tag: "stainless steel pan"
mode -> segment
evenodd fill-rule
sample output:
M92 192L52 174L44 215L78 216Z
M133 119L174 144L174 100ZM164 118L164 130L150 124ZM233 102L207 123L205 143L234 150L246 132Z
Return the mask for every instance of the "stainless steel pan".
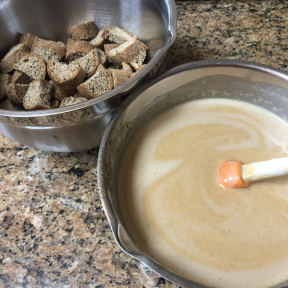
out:
M210 61L201 61L182 65L171 70L132 93L122 106L118 114L111 122L106 130L101 143L97 171L99 188L102 202L116 241L125 252L145 264L157 273L169 280L183 287L207 287L188 279L185 279L171 271L153 259L153 255L144 253L132 237L123 216L123 212L120 206L118 184L122 158L129 144L135 135L146 123L166 110L182 103L196 99L211 98L225 98L240 99L244 101L254 103L269 110L287 121L288 117L288 74L272 68L254 63L230 60L214 60ZM287 286L287 281L276 286L283 287Z

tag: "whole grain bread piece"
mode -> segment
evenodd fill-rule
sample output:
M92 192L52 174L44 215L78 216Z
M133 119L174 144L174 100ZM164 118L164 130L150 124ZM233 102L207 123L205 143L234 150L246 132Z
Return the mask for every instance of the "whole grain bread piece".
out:
M113 87L115 88L119 86L125 82L130 79L130 78L125 75L125 73L123 73L123 71L119 69L114 69L110 68L107 70L109 70L112 76L113 80Z
M35 79L42 79L44 80L46 76L46 64L44 60L39 56L34 54L25 54L21 56L19 60L15 63L14 68L15 69L21 72L26 74L32 78Z
M57 100L61 101L66 97L70 96L70 93L67 91L59 87L51 80L48 82L55 87L54 88L52 94L52 98L59 99ZM60 102L59 103L60 105Z
M130 77L131 78L141 71L146 65L147 64L143 64L143 65L139 67L136 71L131 74Z
M105 40L104 35L104 30L102 30L98 32L97 36L90 40L89 43L93 45L96 48L102 48L104 44Z
M31 49L33 45L34 41L34 39L35 37L28 33L25 33L21 34L21 35L19 39L19 43L23 43L24 44Z
M88 99L91 99L99 96L113 89L113 80L111 75L108 69L107 69L102 65L100 64L95 73L83 83L78 86L77 89L78 93Z
M133 36L131 40L131 41L123 43L116 47L112 49L107 49L106 51L106 45L104 45L104 49L109 61L113 63L113 65L118 66L120 66L122 62L130 63L140 52L140 46L135 36Z
M86 40L91 39L97 36L99 30L98 29L96 25L93 21L89 21L87 22L72 26L68 28L67 32L70 37L75 40Z
M51 107L51 98L53 90L53 85L50 84L49 81L45 80L37 79L39 80L33 80L29 85L29 87L23 99L23 105L25 109L26 110L30 110L47 109Z
M11 72L14 68L15 63L18 62L18 61L22 55L30 52L30 51L29 47L28 47L22 43L19 43L11 48L1 61L0 64L0 69L3 73L7 73Z
M133 60L128 63L133 67L135 71L136 70L139 69L143 64L146 58L146 52L148 49L148 47L142 42L138 40L138 44L140 48L140 50L139 52Z
M115 88L119 86L128 80L129 80L132 73L132 69L131 68L128 64L123 62L122 65L123 68L121 69L110 68L108 69L110 72L112 76L113 80L113 84L114 88Z
M96 48L97 50L98 55L99 59L99 63L103 66L105 67L108 63L108 59L104 51L99 48Z
M0 109L8 110L13 111L19 111L24 110L23 107L21 107L12 103L9 99L4 100L1 104L0 102Z
M79 97L71 96L69 97L67 97L62 100L59 107L64 107L76 104L87 101L88 99L84 97L80 96Z
M25 95L28 90L29 86L29 84L19 84L12 82L6 86L5 89L5 94L7 97L12 103L21 107L23 104L23 99Z
M110 43L108 44L104 44L104 48L105 52L104 53L106 57L107 60L105 61L109 62L110 59L108 59L107 54L107 53L109 54L111 50L116 48L120 46L121 44L114 43ZM119 66L119 68L121 64L120 62Z
M12 82L14 82L20 84L28 84L33 81L33 78L32 78L28 75L20 71L16 70L15 70L12 76Z
M115 43L122 44L126 42L130 42L133 36L131 33L124 29L117 26L109 25L103 29L103 32L104 38L110 41Z
M11 84L12 78L12 76L10 74L2 73L0 71L0 100L4 99L5 93L5 88L10 82Z
M47 70L51 80L59 87L69 92L70 93L74 93L76 89L76 87L82 83L85 78L86 74L86 73L83 69L79 64L69 64L55 60L49 60L47 66Z
M89 52L89 53L82 57L71 62L69 63L74 64L79 64L83 69L86 73L86 77L88 77L92 76L95 72L100 63L98 53L96 49L94 49Z
M129 77L130 77L133 72L130 65L124 62L122 62L122 69L126 76Z
M67 43L66 44L66 51L65 60L68 62L70 62L80 58L84 56L94 49L94 46L87 41L82 40L78 40L68 39Z
M33 44L31 48L31 52L35 54L40 56L46 62L50 61L48 60L50 59L61 60L65 55L65 45L63 42L59 41L58 42L35 37L34 40Z

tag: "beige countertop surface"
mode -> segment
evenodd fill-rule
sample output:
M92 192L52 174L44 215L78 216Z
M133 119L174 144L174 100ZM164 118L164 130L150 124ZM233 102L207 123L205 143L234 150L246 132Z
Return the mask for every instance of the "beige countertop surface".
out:
M75 153L55 153L42 151L22 145L0 134L0 287L147 287L176 287L121 251L115 242L101 205L97 185L97 176L96 172L98 149ZM193 61L222 58L247 60L269 65L280 70L288 72L288 4L283 1L176 1L178 14L178 37L167 54L164 68L168 69L178 65Z

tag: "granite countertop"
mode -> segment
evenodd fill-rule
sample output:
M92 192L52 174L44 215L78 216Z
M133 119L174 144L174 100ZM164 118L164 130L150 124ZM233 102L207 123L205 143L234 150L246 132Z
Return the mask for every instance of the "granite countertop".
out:
M22 145L0 134L0 225L0 287L152 287L177 287L151 271L121 251L115 242L101 205L97 187L96 173L98 149L76 153L54 153L42 151ZM269 65L287 72L288 40L288 4L282 1L242 1L224 0L226 1L176 1L178 13L178 37L167 54L165 65L165 70L180 64L198 60L223 58L249 60Z

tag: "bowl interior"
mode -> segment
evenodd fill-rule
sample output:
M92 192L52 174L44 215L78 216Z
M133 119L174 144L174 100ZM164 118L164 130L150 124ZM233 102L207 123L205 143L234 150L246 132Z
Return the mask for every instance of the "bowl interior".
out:
M49 1L25 0L8 0L2 2L0 6L0 25L1 29L0 38L0 57L4 56L12 45L16 44L19 37L19 33L30 33L33 35L47 39L67 42L67 27L92 20L97 24L99 30L108 25L116 25L125 28L133 34L140 40L147 44L149 48L149 53L148 57L151 59L159 49L169 42L171 36L167 31L169 23L170 12L169 1L151 1L129 0L116 1L114 0L63 0L59 1L53 0Z
M122 110L109 126L105 133L101 144L98 168L99 185L103 203L117 243L127 253L142 262L161 275L181 286L190 287L196 283L181 277L153 260L153 255L145 255L139 248L126 225L120 205L118 190L119 177L123 156L129 144L141 128L152 119L165 111L182 103L199 99L210 98L223 98L236 99L256 104L274 113L287 121L288 111L288 102L287 98L288 86L288 75L279 71L262 66L245 62L229 61L205 61L180 66L161 76L151 83L144 86L130 96ZM199 288L204 286L197 284Z

